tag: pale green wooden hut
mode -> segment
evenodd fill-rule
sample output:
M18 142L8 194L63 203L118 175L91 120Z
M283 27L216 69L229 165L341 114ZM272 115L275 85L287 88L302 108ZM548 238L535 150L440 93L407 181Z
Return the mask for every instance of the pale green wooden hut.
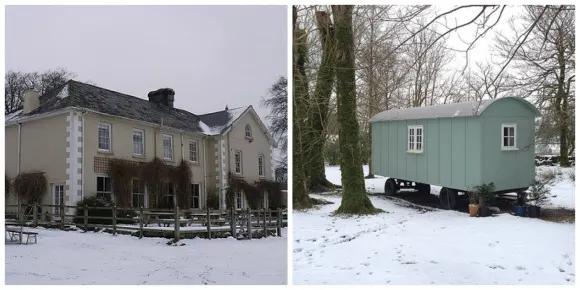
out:
M456 209L458 193L465 193L476 185L493 182L498 193L519 192L526 190L533 182L535 175L534 129L535 119L541 114L530 102L518 97L506 97L478 102L454 103L435 106L388 110L379 113L371 118L372 142L372 173L389 177L385 184L385 194L394 194L402 188L413 188L428 195L431 184L443 187L440 194L442 208Z

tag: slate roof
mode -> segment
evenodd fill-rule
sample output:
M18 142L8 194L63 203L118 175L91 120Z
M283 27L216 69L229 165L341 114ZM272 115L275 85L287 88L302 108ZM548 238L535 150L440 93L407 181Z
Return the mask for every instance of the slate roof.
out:
M370 122L375 122L397 120L435 119L440 118L465 117L468 116L480 116L488 106L499 100L506 99L515 99L522 102L539 115L539 113L533 105L524 99L517 97L503 97L505 98L490 99L484 100L480 102L476 101L459 103L454 103L432 106L418 107L388 110L381 112L373 116L370 120Z
M231 125L235 122L248 107L236 107L238 108L229 109L201 115L199 115L200 121L200 125L206 134L221 134L225 132L228 128Z
M40 98L40 106L30 113L23 115L17 111L11 114L11 119L6 119L6 121L13 121L18 117L22 117L53 112L68 107L80 107L116 116L129 118L146 122L159 124L163 121L162 125L182 130L193 132L203 132L199 125L200 118L196 115L184 110L174 108L172 109L163 105L154 103L147 100L84 83L70 80L60 88L44 94Z

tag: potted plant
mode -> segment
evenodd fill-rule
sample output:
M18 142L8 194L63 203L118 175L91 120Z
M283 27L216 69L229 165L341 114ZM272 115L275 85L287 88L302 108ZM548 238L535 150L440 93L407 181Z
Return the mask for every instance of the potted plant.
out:
M538 218L540 215L541 206L545 203L550 193L550 188L547 186L549 182L543 182L536 180L529 189L528 198L529 203L527 207L528 211L528 216L532 218Z
M478 192L473 191L468 193L469 197L469 213L470 217L476 217L478 213L480 207L479 204Z
M526 216L527 207L526 202L526 197L525 193L521 193L519 192L517 196L517 204L514 206L512 215L513 214L517 216L524 217Z
M479 204L479 217L486 217L491 215L489 210L486 205L487 205L488 201L493 200L495 197L495 186L493 182L491 182L491 183L479 185L475 187L475 192L477 193Z

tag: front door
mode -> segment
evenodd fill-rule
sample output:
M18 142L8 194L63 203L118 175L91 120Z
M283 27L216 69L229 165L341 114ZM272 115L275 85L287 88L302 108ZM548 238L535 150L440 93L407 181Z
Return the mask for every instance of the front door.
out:
M52 211L55 216L60 216L61 214L61 206L64 202L64 184L54 184L52 190L52 199L53 211Z

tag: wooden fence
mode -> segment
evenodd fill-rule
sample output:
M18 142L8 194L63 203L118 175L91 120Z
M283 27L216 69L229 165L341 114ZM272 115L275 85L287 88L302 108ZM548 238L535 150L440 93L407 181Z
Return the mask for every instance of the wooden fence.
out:
M172 210L168 209L134 208L102 207L55 205L6 205L6 225L38 227L37 226L59 227L62 231L73 225L87 231L93 229L103 229L113 234L130 234L140 238L147 237L160 237L173 238L177 241L183 238L201 237L211 239L211 238L232 236L239 239L249 239L273 235L282 236L281 229L287 226L287 211L279 209L275 210L266 209L256 210L236 210L222 211L216 210L182 209L176 208ZM95 215L95 211L101 211L101 215ZM57 215L46 214L50 212L57 212ZM67 210L74 212L67 214ZM103 210L107 214L102 214Z

